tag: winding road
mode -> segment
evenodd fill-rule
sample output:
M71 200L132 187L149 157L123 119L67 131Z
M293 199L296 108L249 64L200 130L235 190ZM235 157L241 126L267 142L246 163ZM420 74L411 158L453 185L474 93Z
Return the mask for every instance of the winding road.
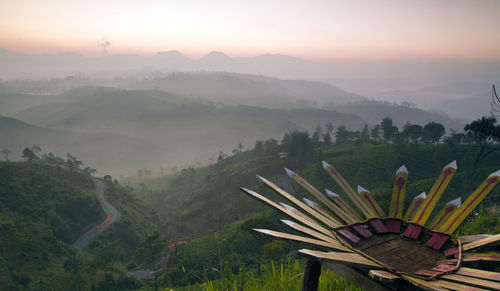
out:
M83 230L84 232L72 245L81 251L83 251L86 246L92 238L98 235L106 230L115 222L120 218L120 214L117 209L105 200L104 196L105 186L104 182L93 177L93 181L96 187L95 192L96 192L96 196L102 208L107 215L107 218L102 222L95 223L88 227Z

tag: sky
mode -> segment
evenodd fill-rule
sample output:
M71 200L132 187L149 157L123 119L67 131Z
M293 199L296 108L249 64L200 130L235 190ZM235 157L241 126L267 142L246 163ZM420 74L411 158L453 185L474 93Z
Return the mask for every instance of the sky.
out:
M402 59L487 60L500 60L500 1L473 0L469 1L459 0L359 0L339 1L333 0L287 1L275 0L232 1L220 0L171 0L88 0L84 1L62 0L0 0L0 47L12 51L36 54L70 51L89 56L108 54L138 54L148 56L160 51L177 50L189 57L196 59L213 50L222 51L233 57L253 56L268 53L286 54L311 60L337 60L341 59L358 60Z

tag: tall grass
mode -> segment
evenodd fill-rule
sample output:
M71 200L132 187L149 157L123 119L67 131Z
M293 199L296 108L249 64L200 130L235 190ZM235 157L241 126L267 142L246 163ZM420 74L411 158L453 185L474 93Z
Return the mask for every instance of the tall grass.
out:
M238 273L227 272L226 277L216 280L208 280L201 286L203 291L226 290L232 290L236 291L247 290L252 290L273 291L282 290L299 291L302 287L304 265L298 260L290 261L278 264L272 261L268 265L260 264L264 272L261 276L256 276L247 270L243 264ZM331 290L362 290L327 269L323 269L319 281L318 290L322 291Z

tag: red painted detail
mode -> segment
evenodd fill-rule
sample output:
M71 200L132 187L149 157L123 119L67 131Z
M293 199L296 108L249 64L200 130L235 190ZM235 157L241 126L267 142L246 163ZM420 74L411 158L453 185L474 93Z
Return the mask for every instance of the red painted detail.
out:
M94 231L102 226L110 219L111 215L110 210L108 210L108 216L105 221L100 224L89 231L88 234L92 233Z
M389 232L389 231L386 227L382 222L382 221L378 219L373 219L375 220L370 220L370 223L372 227L376 230L376 232L380 234Z
M438 187L435 191L431 196L429 201L426 204L418 219L414 222L417 222L418 223L422 218L425 212L425 211L435 197L436 196L435 194L439 191L447 177L449 175L452 173L452 170L449 168L445 170L443 174L443 178L442 178Z
M449 212L453 211L454 207L455 206L451 205L450 206L446 208L444 213L443 214L439 219L431 228L432 229L433 229L438 225L439 225L444 218Z
M366 193L365 192L364 197L370 204L373 209L380 218L382 216L378 211L374 204L371 200L370 196Z
M445 256L448 257L458 253L458 248L456 247L449 249L444 252Z
M408 220L412 220L413 217L415 213L418 209L421 204L422 204L424 200L422 199L416 202L414 207L410 213L409 216Z
M372 234L364 225L361 225L357 224L352 226L354 230L360 234L365 238L371 238L369 237L373 236L373 232Z
M493 177L493 178L488 180L487 183L480 192L476 195L472 201L471 201L463 208L462 209L459 215L455 216L454 220L449 224L447 228L444 232L448 232L453 225L454 225L458 218L462 216L463 213L469 210L468 208L475 202L490 185L496 182L497 182L497 177Z
M337 231L345 237L351 241L355 243L359 242L360 240L360 238L355 235L348 230L346 229L338 229Z
M413 273L413 274L418 275L429 277L433 276L437 274L439 274L439 272L428 270L420 270L418 271Z
M441 249L441 248L447 240L448 242L449 236L443 234L435 233L427 243L426 246L434 249L437 250Z
M405 184L405 180L401 177L396 181L396 183L398 187L398 191L396 201L396 205L395 210L393 216L394 217L396 217L398 212L399 204L400 193L404 184Z
M404 234L402 234L406 237L409 237L413 239L417 239L421 233L423 229L422 227L417 225L411 224L406 230Z
M397 219L388 219L386 224L386 228L387 228L389 232L396 233L400 233L401 221Z
M365 206L362 201L360 201L356 194L350 191L348 192L351 192L351 196L356 200L364 213L369 213L365 207ZM330 170L328 171L332 174L333 174L344 187L344 189L348 190L350 187L344 183L343 179L340 178L339 175L336 171Z

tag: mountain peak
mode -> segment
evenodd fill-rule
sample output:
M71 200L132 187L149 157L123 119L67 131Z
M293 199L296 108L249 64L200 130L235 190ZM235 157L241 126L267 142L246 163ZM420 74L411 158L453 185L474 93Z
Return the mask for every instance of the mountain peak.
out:
M201 58L202 60L207 59L215 59L213 60L220 59L227 59L231 58L224 53L219 51L212 51L210 52Z

